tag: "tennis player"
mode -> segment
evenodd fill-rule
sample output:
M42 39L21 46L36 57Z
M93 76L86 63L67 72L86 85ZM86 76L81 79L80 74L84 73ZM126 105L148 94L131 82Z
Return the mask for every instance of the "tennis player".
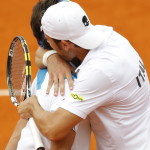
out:
M115 32L112 27L110 27L99 25L92 25L84 10L76 3L72 2L62 2L49 7L42 18L42 28L50 45L63 57L69 60L73 57L76 57L82 61L82 64L76 69L77 77L73 91L67 95L64 101L55 112L44 111L38 103L36 96L33 96L22 103L18 108L18 112L22 118L28 119L28 118L33 117L37 123L38 126L43 135L50 139L59 140L66 136L72 129L78 123L89 115L91 126L96 138L98 150L149 150L150 146L150 93L149 80L143 62L138 54L126 38Z
M41 134L42 140L46 149L47 150L53 149L56 150L58 149L56 147L59 147L59 149L70 150L77 150L81 149L83 150L87 150L89 149L90 139L91 130L90 127L89 119L88 118L84 120L74 129L74 132L72 129L73 138L71 139L69 135L64 141L60 141L63 143L55 143L55 149L51 147L51 142L47 138L42 135ZM54 111L55 111L64 100L66 95L62 96L59 94L57 97L53 95L53 92L51 92L48 94L45 93L45 92L49 78L49 73L48 75L47 69L42 69L40 70L39 70L37 75L32 84L32 94L36 95L38 97L39 103L42 107L44 110L53 112ZM21 133L21 137L19 141L17 146L17 150L33 150L34 148L34 142L32 136L32 135L29 124L27 124L25 128L24 127ZM65 88L66 93L65 91L66 94L70 92L67 82L66 80L65 84L66 90ZM54 85L51 90L53 91L54 90ZM75 136L75 141L74 138L74 134ZM73 145L72 147L72 143L74 143ZM72 77L76 78L75 76Z
M59 0L50 1L52 0L46 0L44 1L40 1L34 6L31 19L31 26L33 33L37 40L40 47L39 48L36 53L38 54L40 53L41 55L41 50L45 50L44 51L52 49L45 39L43 34L40 30L40 26L39 17L48 7L55 4L55 3L62 2ZM23 150L24 149L33 149L34 145L33 139L32 138L31 131L29 125L26 126L27 121L23 120L19 120L15 129L6 148L7 150L11 149L12 150L16 150L16 146L18 150L19 149ZM79 137L78 134L77 134L74 146L72 148L73 150L78 149L82 146L83 149L87 150L89 146L90 132L88 119L83 122L78 131L80 132ZM58 55L53 57L56 59L57 59L57 64L59 61L59 66L56 68L62 70L65 72L66 70L61 68L70 68L70 67L66 61L62 60ZM73 59L71 63L73 66L74 69L79 62L79 61L75 59ZM45 146L49 149L50 147L49 140L42 136L45 141ZM38 76L38 81L43 77L43 80L41 81L44 81L44 78L41 72L45 72L45 70L41 70L43 71L39 71ZM51 98L54 99L51 91L50 95L52 95L50 97L47 95L47 99L50 98L49 101L46 102L52 104L51 102ZM34 87L36 81L33 83L32 88L32 93L36 94L35 93L36 88L34 88L35 86ZM57 149L56 147L60 146L60 143L56 143L55 148L52 148L56 150ZM64 75L67 77L69 76L69 72L71 72L67 70L68 74L68 76L61 71L62 75ZM69 138L66 143L67 146L69 146L70 141L69 143L70 138ZM65 141L62 141L62 145L64 149L65 144ZM38 67L46 67L42 65L41 65ZM40 87L39 93L40 93L42 89ZM81 139L84 139L84 134L85 136L85 140L83 140ZM84 133L85 130L86 132L86 134L85 135ZM43 102L46 103L45 99ZM82 129L83 125L85 127ZM36 60L39 60L37 57ZM24 144L24 143L28 143L29 144ZM81 143L80 141L82 141L82 145ZM48 82L47 79L46 82ZM50 92L46 93L48 94ZM49 110L51 110L50 107ZM85 142L83 141L86 141L86 144ZM84 144L84 142L85 143L85 147ZM73 145L71 144L70 144L71 146ZM59 97L58 100L60 97L59 95ZM21 140L20 138L21 135ZM19 144L18 142L19 139ZM22 130L23 128L23 132Z
M45 149L48 150L59 150L57 149L66 150L78 150L82 148L82 150L88 150L90 145L91 128L90 127L89 119L87 116L87 118L77 125L69 136L60 142L56 142L52 144L50 140L45 137L41 134L41 137L44 144ZM45 92L49 78L49 73L48 75L47 69L40 69L37 74L37 75L32 84L32 89L31 87L32 94L36 95L38 97L39 103L44 110L53 112L54 111L59 107L60 103L64 101L65 97L65 94L64 96L58 95L57 97L53 95L53 91L47 94ZM6 150L33 150L34 148L34 143L30 127L26 120L20 120L13 135L12 136L6 148ZM66 95L69 91L70 92L67 81L65 81L65 85L66 89L65 90ZM74 74L73 76L74 80L76 77ZM51 90L52 91L54 90L54 85ZM75 135L75 140L74 138Z
M60 92L62 96L64 93L64 76L67 80L70 88L71 90L73 87L73 82L71 74L74 70L75 69L71 66L54 51L47 41L44 35L43 31L40 30L41 24L41 19L43 15L47 8L57 3L67 1L69 0L41 0L37 2L33 8L30 22L32 31L33 31L33 35L34 35L38 43L39 47L35 53L36 59L35 61L37 66L40 68L46 68L47 66L47 61L45 61L44 61L44 65L42 59L43 55L44 55L45 60L49 57L51 57L51 59L49 59L49 63L48 70L51 77L48 84L46 92L48 94L52 85L53 85L53 82L55 87L54 89L54 93L55 97L58 93L58 89Z

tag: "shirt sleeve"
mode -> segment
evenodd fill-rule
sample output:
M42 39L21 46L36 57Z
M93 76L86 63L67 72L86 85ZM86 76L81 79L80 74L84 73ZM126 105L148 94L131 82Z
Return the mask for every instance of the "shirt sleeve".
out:
M103 69L103 70L98 67L94 67L89 65L87 67L83 67L87 69L82 69L79 73L77 78L75 81L74 90L70 93L72 94L68 95L65 101L61 106L63 108L80 117L84 119L86 118L86 116L94 110L100 108L98 107L103 106L108 104L112 101L113 97L113 92L111 76L109 73L109 70L108 72Z

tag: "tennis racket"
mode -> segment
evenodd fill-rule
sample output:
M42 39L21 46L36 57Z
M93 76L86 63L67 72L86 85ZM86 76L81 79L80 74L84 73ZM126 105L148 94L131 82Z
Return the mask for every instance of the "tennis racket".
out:
M16 36L11 43L8 55L7 64L7 82L10 98L12 102L15 106L19 106L19 103L23 101L27 98L31 96L31 92L30 88L31 84L31 64L30 57L27 45L25 39L21 36ZM45 150L41 140L40 133L32 117L31 119L30 117L29 122L34 140L35 148L37 150Z

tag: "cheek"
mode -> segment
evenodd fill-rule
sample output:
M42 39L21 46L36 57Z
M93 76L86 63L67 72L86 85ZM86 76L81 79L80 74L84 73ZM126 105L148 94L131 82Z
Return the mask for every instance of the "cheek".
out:
M64 56L65 56L66 53L60 46L53 42L51 42L51 47L58 52L59 55Z

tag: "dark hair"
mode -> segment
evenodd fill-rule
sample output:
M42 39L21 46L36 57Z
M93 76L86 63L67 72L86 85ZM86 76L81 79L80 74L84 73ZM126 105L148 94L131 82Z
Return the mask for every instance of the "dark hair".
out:
M57 1L59 0L41 0L33 7L32 12L30 23L33 34L37 40L38 44L45 49L52 49L51 47L45 38L43 31L40 30L41 24L41 19L48 7L49 7L59 2Z

